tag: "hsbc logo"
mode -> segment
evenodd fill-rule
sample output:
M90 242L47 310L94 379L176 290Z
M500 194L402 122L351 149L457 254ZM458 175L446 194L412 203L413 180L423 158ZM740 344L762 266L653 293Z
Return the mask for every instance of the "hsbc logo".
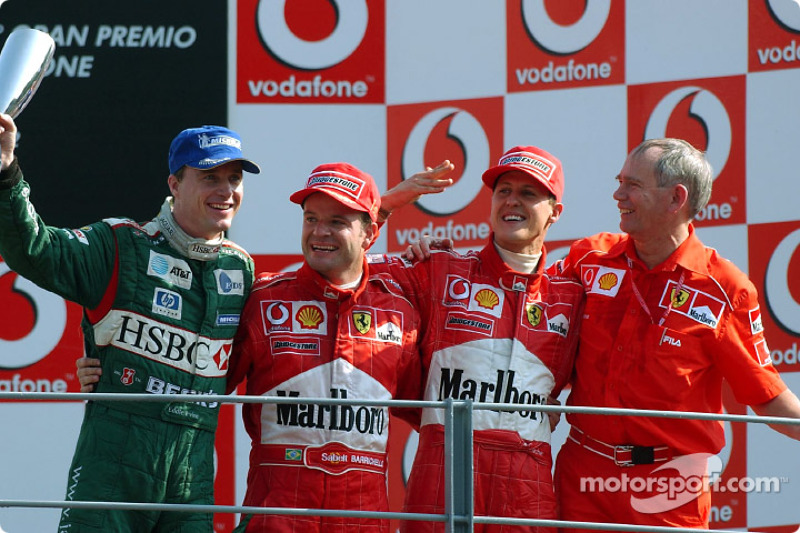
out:
M56 348L60 341L67 323L67 309L66 302L60 297L39 287L32 282L18 275L13 285L15 291L25 296L34 309L35 323L29 333L17 340L5 340L0 338L0 369L16 369L30 366L43 359ZM6 263L0 261L0 277L7 275L14 275Z
M713 178L716 179L725 167L730 153L732 141L732 131L730 119L724 105L716 95L709 91L696 86L687 86L675 90L666 95L656 106L648 120L644 135L645 139L667 137L667 124L678 104L685 99L691 98L690 112L692 117L698 120L703 124L708 136L708 145L706 151L706 157L711 165L714 172Z
M366 0L329 0L334 4L337 17L335 28L331 34L319 41L310 41L299 38L289 27L285 17L286 0L260 0L257 11L257 22L259 34L264 44L275 57L286 64L300 70L319 70L329 68L343 61L353 53L361 43L366 33L369 18Z

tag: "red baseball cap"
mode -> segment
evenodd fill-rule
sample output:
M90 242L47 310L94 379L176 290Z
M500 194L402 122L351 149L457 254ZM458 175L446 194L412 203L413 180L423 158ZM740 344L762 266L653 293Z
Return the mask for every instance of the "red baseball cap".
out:
M516 170L524 172L540 183L555 196L556 201L560 203L562 198L564 187L564 177L561 162L554 156L542 149L532 146L515 146L504 153L497 165L485 171L482 176L483 182L488 188L493 189L499 176L506 172Z
M381 198L376 184L372 176L347 163L337 162L317 166L307 179L306 187L292 194L289 199L294 203L302 205L306 198L316 192L324 192L346 206L358 211L367 212L373 221L377 221Z

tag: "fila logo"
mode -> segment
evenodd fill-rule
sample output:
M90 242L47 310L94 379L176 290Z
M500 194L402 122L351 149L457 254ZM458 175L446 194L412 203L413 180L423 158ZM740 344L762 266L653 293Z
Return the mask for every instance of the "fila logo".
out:
M438 216L452 215L466 208L482 190L483 184L479 178L484 170L490 167L490 151L488 138L481 123L469 112L455 107L445 107L431 111L418 121L410 133L404 147L402 157L402 175L403 180L426 167L424 158L425 148L435 127L446 119L451 119L447 135L463 146L465 165L462 172L462 178L443 192L435 195L423 195L416 203L421 209Z
M692 101L690 108L691 115L701 121L707 133L708 142L706 157L712 167L714 180L721 173L727 162L730 153L732 141L732 130L730 118L724 106L717 96L708 90L693 86L686 86L675 90L666 95L655 107L648 120L643 139L660 138L667 137L667 125L676 107L682 100L691 97Z
M795 0L767 0L768 7L770 12L777 21L791 30L800 33L800 7Z
M668 344L677 347L681 347L680 339L673 338L667 334L667 330L665 329L660 340L659 345Z
M527 30L534 40L543 48L549 52L562 55L575 53L587 47L600 34L608 19L612 0L587 0L584 13L578 22L568 26L561 25L553 21L548 14L545 4L545 0L522 0L522 17Z
M287 0L261 0L258 4L256 17L259 34L263 43L276 58L294 68L302 70L319 70L329 68L348 58L360 45L366 33L369 16L366 0L332 0L337 16L335 29L330 35L320 41L308 41L300 38L289 28L285 18L285 7Z
M772 314L779 323L793 335L800 335L800 304L793 297L789 285L789 266L793 255L800 245L800 228L789 234L778 244L768 262L765 279L765 297Z

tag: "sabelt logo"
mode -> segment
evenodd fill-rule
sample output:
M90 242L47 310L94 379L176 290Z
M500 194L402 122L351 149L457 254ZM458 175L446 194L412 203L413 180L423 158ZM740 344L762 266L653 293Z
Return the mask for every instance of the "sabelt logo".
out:
M512 92L598 85L624 82L624 6L621 0L588 0L584 3L570 2L548 2L544 0L512 0L508 2L507 24L508 90Z
M480 246L491 232L487 222L474 222L485 220L490 206L490 196L481 179L481 174L496 162L501 152L503 102L501 98L476 100L405 105L389 107L387 115L387 129L389 165L387 174L390 187L426 168L436 166L446 158L455 164L455 170L450 174L455 183L445 191L436 195L424 195L414 204L417 209L400 210L389 220L389 251L398 251L425 234L455 240L458 246Z
M749 10L748 22L749 40L749 71L759 71L790 68L796 68L800 59L800 5L794 0L760 0L748 2Z
M230 351L231 339L213 339L192 333L186 330L129 311L113 310L94 326L95 343L99 346L111 345L115 347L172 367L187 372L206 377L223 377L227 370L219 367L217 363L227 365L227 355Z
M645 139L669 137L685 139L697 148L706 152L706 156L712 166L714 181L712 196L708 204L694 219L697 226L707 226L745 222L745 199L744 128L745 76L737 77L662 83L629 87L629 148L633 149Z
M242 0L238 5L239 15L237 53L238 72L237 89L239 102L260 102L267 101L307 103L383 102L384 62L385 8L382 1L370 0L333 0L315 3L312 11L307 3L289 2L285 0Z
M4 338L0 337L0 370L18 369L33 365L42 360L55 349L61 339L67 324L67 304L62 298L37 286L29 280L11 272L6 263L0 261L0 280L7 281L6 276L15 276L14 282L10 285L14 297L7 300L3 297L4 306L11 303L12 307L15 302L32 307L33 327L22 336L18 336L19 332L11 331L11 336ZM10 315L13 320L24 311L20 309L16 311L12 310ZM4 326L9 327L9 323L5 321Z

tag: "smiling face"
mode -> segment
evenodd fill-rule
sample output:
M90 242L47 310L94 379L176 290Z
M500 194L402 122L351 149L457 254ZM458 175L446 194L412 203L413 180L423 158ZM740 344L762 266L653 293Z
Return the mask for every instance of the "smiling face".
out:
M540 252L549 226L558 219L563 208L562 204L556 203L548 191L525 172L514 170L502 174L496 181L492 196L490 223L494 232L494 239L498 246L509 251L526 254L536 254Z
M364 255L377 232L377 224L365 221L366 214L347 207L327 194L320 192L308 196L303 205L303 222L301 238L303 255L308 265L331 283L338 285L354 282L362 275Z
M240 161L234 161L209 170L200 170L188 167L183 167L182 179L172 174L167 180L174 200L173 207L173 216L180 227L191 237L213 240L219 237L222 232L229 230L233 219L241 204L243 194L242 165Z
M655 173L655 164L660 150L652 148L638 155L629 155L617 177L618 186L613 196L617 203L620 214L620 229L638 241L649 241L658 239L672 228L670 205L673 192L671 187L658 187Z

